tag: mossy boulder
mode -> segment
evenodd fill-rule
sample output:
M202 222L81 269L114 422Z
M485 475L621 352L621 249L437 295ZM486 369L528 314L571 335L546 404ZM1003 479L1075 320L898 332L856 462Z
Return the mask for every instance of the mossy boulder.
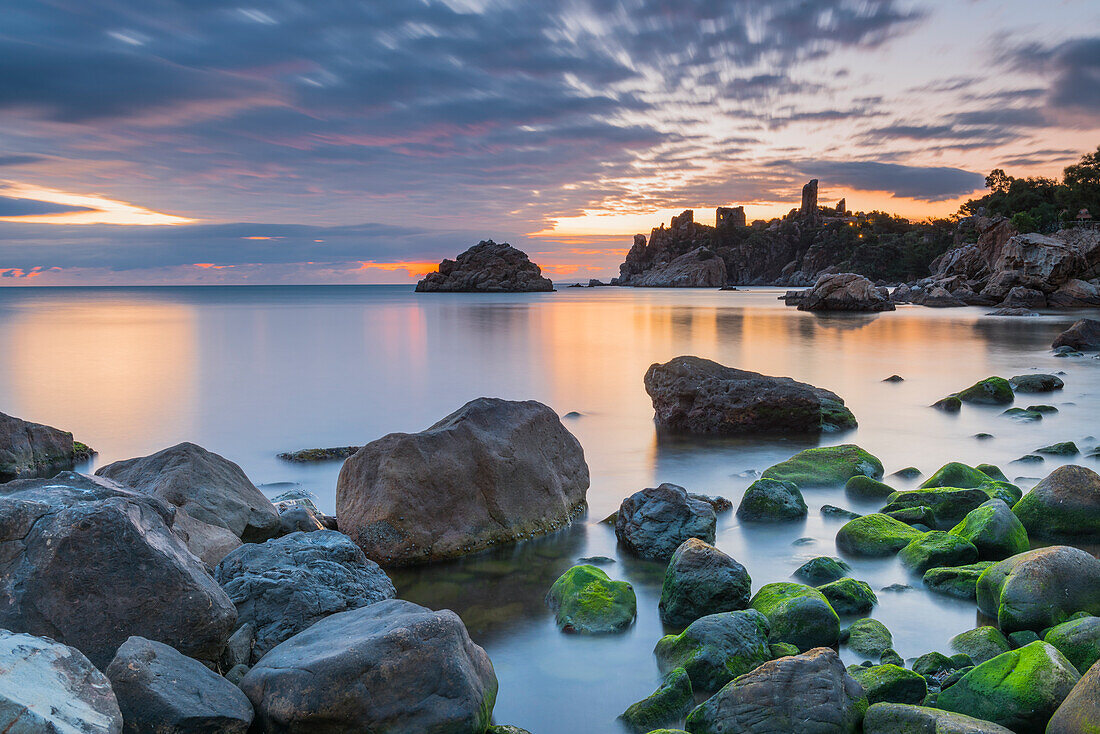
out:
M951 462L941 467L920 485L921 488L938 488L942 487L961 488L974 488L979 487L993 478L976 468L959 462Z
M694 705L694 696L690 677L685 669L681 667L671 671L657 690L648 697L631 705L619 718L629 730L637 734L644 734L658 727L674 724L683 720Z
M836 545L842 552L857 556L867 556L872 557L887 556L895 554L912 541L922 535L921 531L881 513L875 513L851 520L840 529L836 536Z
M1043 640L1057 648L1079 671L1086 671L1100 659L1100 617L1087 616L1059 624L1047 631Z
M699 539L692 538L679 545L666 570L658 608L661 620L670 626L683 627L706 615L747 608L751 592L751 579L746 569L738 562L713 546Z
M866 582L850 578L841 579L819 586L818 590L825 596L835 612L839 615L851 615L869 612L879 601L870 586Z
M1085 672L1050 720L1045 734L1097 734L1100 730L1100 663L1096 663Z
M978 580L976 600L978 608L986 615L997 619L1000 629L1006 633L1026 629L1037 631L1060 624L1079 612L1100 616L1100 561L1085 551L1067 546L1050 546L1029 551L998 562L985 571Z
M949 657L939 652L933 651L920 656L913 662L912 669L915 672L924 676L930 676L955 669L953 662Z
M956 413L961 411L962 401L956 396L952 395L939 399L930 406L943 412Z
M716 691L730 681L772 658L768 642L770 626L766 617L758 611L750 609L709 615L696 620L678 635L667 635L659 640L654 651L660 671L666 674L677 668L685 668L695 691Z
M797 485L791 482L764 478L756 481L746 489L736 514L740 520L750 522L771 522L803 519L807 514L807 506Z
M978 579L983 572L992 565L993 561L981 561L976 563L953 567L942 567L930 568L924 573L923 580L925 584L930 590L958 598L973 601L976 597L976 587Z
M772 659L775 659L792 655L796 655L800 653L799 649L794 645L787 643L771 643L769 647Z
M1056 443L1035 449L1034 453L1038 454L1058 456L1076 456L1081 452L1073 441L1066 441Z
M882 513L911 526L921 525L930 528L935 527L939 524L933 508L921 505L901 509L888 511Z
M978 488L927 488L898 492L888 497L886 506L880 511L884 514L915 507L930 507L937 521L939 529L949 529L959 522L971 511L990 499L990 495L984 489Z
M784 642L795 645L802 651L822 646L827 647L836 644L839 634L839 618L825 596L814 587L788 582L778 582L763 586L750 600L750 607L760 612L768 619L770 626L769 640L773 642Z
M959 634L950 639L949 644L953 651L966 655L973 664L979 664L1010 650L1011 646L1008 640L1002 632L995 627L989 626L983 626Z
M918 673L893 664L866 667L852 665L847 668L848 673L861 684L870 704L885 702L916 705L922 703L927 693L927 684L923 676Z
M1011 404L1015 398L1013 391L1008 381L1000 377L993 376L982 380L956 394L963 403L990 405L998 405Z
M1011 387L1018 393L1038 393L1051 392L1064 388L1064 383L1057 375L1040 373L1014 376L1009 380Z
M1022 630L1010 633L1007 636L1012 649L1017 649L1040 639L1038 634L1030 630Z
M882 499L892 494L895 490L885 483L861 474L851 477L845 484L845 491L848 496L860 499Z
M1001 415L1012 419L1017 422L1026 423L1040 421L1043 419L1043 411L1014 407L1004 411Z
M960 523L951 529L951 534L961 537L974 545L978 552L978 559L996 561L1030 550L1030 546L1027 531L1009 506L1002 499L990 499L967 514Z
M557 624L563 631L590 634L618 632L630 626L636 615L636 597L632 586L628 582L611 580L603 570L593 565L578 565L569 569L556 580L546 596L546 603L555 614Z
M812 586L818 586L846 577L852 568L844 561L835 558L822 556L807 561L794 572L794 576Z
M792 482L800 488L843 485L852 477L861 475L880 480L884 472L881 462L874 456L852 443L837 446L823 447L804 450L787 460L771 467L763 472L762 478L774 479Z
M984 463L982 464L978 464L975 468L988 476L993 480L1007 482L1009 481L1000 468L992 464Z
M1100 543L1100 475L1088 468L1075 465L1067 465L1055 469L1034 487L1015 504L1013 511L1032 538L1057 542L1075 543Z
M885 703L876 703L868 709L863 722L863 734L1015 734L1010 730L997 724L960 714L929 707L903 704Z
M937 700L937 707L1000 724L1016 732L1042 732L1053 714L1066 698L1081 676L1067 659L1053 646L1039 640L1019 649L1006 652L976 666L951 687L941 692Z
M854 621L843 633L843 640L852 651L869 658L877 659L887 650L892 648L893 643L892 636L888 628L878 620L867 618Z

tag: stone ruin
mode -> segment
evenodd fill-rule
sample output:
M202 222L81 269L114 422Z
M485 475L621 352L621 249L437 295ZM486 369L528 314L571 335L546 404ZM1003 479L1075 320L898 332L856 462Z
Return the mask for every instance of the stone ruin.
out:
M747 220L743 205L738 207L720 207L716 208L716 228L721 229L731 227L743 227L747 226Z
M818 210L818 179L812 179L802 188L802 201L799 215L805 218L817 216Z

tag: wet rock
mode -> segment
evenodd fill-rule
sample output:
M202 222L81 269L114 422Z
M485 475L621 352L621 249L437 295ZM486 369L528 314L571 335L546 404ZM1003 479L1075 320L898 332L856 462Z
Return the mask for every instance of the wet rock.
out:
M959 714L923 706L888 703L877 703L868 708L863 724L863 734L1014 734L1009 729L994 723Z
M924 676L933 676L954 669L954 665L949 657L939 652L933 651L920 656L913 662L912 670Z
M723 732L743 732L747 734L770 734L776 732L795 734L825 733L852 734L858 731L867 704L860 685L848 675L838 655L829 648L817 648L800 655L784 657L764 664L730 683L689 715L687 727L694 734L719 734Z
M952 528L950 532L966 540L975 546L980 560L998 561L1013 555L1027 551L1030 547L1027 531L1009 506L1002 499L991 499L968 513L959 524Z
M755 609L709 615L696 620L679 635L668 635L659 640L654 651L659 668L665 674L682 667L689 673L693 688L697 691L716 691L738 676L745 674L771 658L768 640L770 627L766 617Z
M1079 308L1094 307L1100 304L1100 286L1075 278L1064 282L1055 292L1050 294L1047 299L1048 305L1054 308Z
M1002 631L1009 632L1026 629L1039 631L1063 622L1079 611L1100 616L1100 561L1085 551L1067 546L1051 546L1022 553L999 562L983 573L977 584L977 606L985 615L997 619Z
M845 491L848 496L863 499L883 499L894 493L895 489L884 483L863 475L857 475L850 478L845 485Z
M392 582L377 564L367 558L347 536L330 530L319 530L309 533L299 532L258 544L247 544L227 556L217 567L214 575L236 607L239 625L251 624L256 632L250 659L242 661L253 665L275 646L327 616L394 597L396 592Z
M1000 308L986 314L988 316L1023 317L1028 317L1039 316L1038 312L1032 310L1028 308L1012 307Z
M751 591L751 579L744 566L723 552L699 539L690 538L678 547L669 564L664 577L658 609L660 618L667 626L684 627L704 616L721 612L745 609L748 605Z
M848 666L847 671L863 688L869 704L884 702L916 705L922 703L927 693L927 684L922 675L898 665L889 664L868 667Z
M914 294L911 300L916 304L932 308L950 308L965 307L967 302L956 296L940 285L934 285L925 291Z
M831 606L838 615L849 615L867 613L878 603L877 597L866 582L850 578L844 578L819 586L818 590L825 596Z
M1034 453L1039 454L1061 456L1073 456L1079 454L1080 452L1075 443L1071 441L1061 442L1042 447L1034 450Z
M497 691L497 680L486 652L472 642L462 621L450 610L433 611L407 601L392 599L327 617L277 646L260 660L239 684L256 709L256 725L269 732L302 732L323 731L339 721L338 731L369 731L384 734L437 731L471 734L483 733L490 722Z
M956 635L949 642L951 649L956 652L966 655L973 664L979 664L1010 650L1011 646L1007 638L994 626L983 626Z
M759 479L747 488L737 510L738 519L748 522L772 522L802 519L807 515L807 507L803 497L797 486L790 482L771 479Z
M899 470L890 475L906 479L915 479L922 476L922 472L918 468L910 466Z
M944 412L955 413L961 411L962 403L961 399L953 395L940 399L930 406Z
M1043 416L1042 412L1024 409L1025 408L1011 408L1003 412L1002 415L1010 418L1020 423L1033 422L1042 420Z
M841 641L845 643L855 653L872 658L878 658L887 650L892 648L893 641L892 636L887 627L877 620L866 618L857 620L844 630Z
M856 513L849 510L832 505L827 504L822 506L820 511L823 516L843 519L844 520L854 519L860 517L859 513Z
M662 264L657 264L645 272L631 278L628 285L639 287L694 287L699 288L720 287L726 283L727 277L725 262L708 247L701 246Z
M922 505L918 505L889 511L881 513L905 523L915 528L920 529L936 527L939 523L934 510L930 507Z
M618 512L615 525L617 539L632 553L641 558L661 560L670 559L678 547L689 538L697 538L713 545L715 537L716 515L710 503L691 497L684 488L666 483L656 488L648 488L634 494L623 501Z
M121 734L123 722L117 701L109 680L78 650L46 638L0 629L0 724L6 734Z
M548 292L554 290L552 281L542 276L540 267L529 260L527 254L506 243L496 243L490 240L480 242L462 253L454 260L444 259L440 264L437 271L427 274L416 286L416 292Z
M970 387L958 393L957 397L965 403L992 405L1011 404L1014 400L1013 390L1006 379L999 377L990 377L976 383Z
M1087 616L1068 621L1055 626L1044 635L1043 640L1058 649L1074 666L1079 671L1086 671L1100 659L1100 616Z
M1072 543L1100 543L1100 475L1088 468L1075 465L1065 465L1054 470L1034 487L1012 508L1031 537L1048 541Z
M964 488L932 487L898 492L888 498L887 503L882 510L884 514L915 507L926 507L931 509L940 527L950 528L963 520L967 514L991 499L990 492L983 488Z
M800 452L789 459L769 468L762 473L762 477L792 482L801 489L823 486L843 485L853 477L864 476L874 479L880 479L884 472L881 462L875 457L854 444L808 449Z
M644 377L645 388L652 401L658 426L674 432L698 434L717 434L774 433L793 432L814 434L848 429L856 426L855 418L835 393L784 377L774 377L724 366L712 361L683 355L663 364L653 364Z
M1028 374L1013 376L1009 381L1012 388L1018 393L1044 393L1063 389L1064 383L1058 376L1049 374Z
M1082 676L1055 712L1047 725L1046 734L1085 734L1096 730L1096 722L1100 720L1100 664L1094 664Z
M818 586L846 577L852 568L842 560L829 557L818 557L806 562L795 571L793 575L812 586Z
M981 561L977 563L952 567L937 567L928 569L924 574L923 581L930 590L963 599L974 601L976 597L976 585L981 573L992 565L993 561Z
M1081 319L1059 335L1052 344L1052 348L1056 350L1063 347L1073 350L1086 351L1100 350L1100 320L1090 319Z
M337 482L336 503L339 526L373 559L384 565L401 565L446 559L561 528L584 507L590 476L580 444L549 407L534 401L519 402L479 397L419 434L393 433L370 443L344 463Z
M126 734L140 734L147 732L245 734L253 720L253 706L238 687L197 661L183 655L170 646L138 637L130 637L120 648L105 672L117 697L125 723Z
M202 564L169 529L176 508L160 499L120 486L106 479L64 472L49 480L39 479L17 480L0 486L0 627L48 636L79 649L96 665L104 668L124 641L133 634L167 643L189 656L208 661L216 660L236 623L236 609Z
M883 382L898 383L904 381L904 378L896 374L884 379Z
M750 600L750 607L760 612L767 618L770 628L769 641L793 644L803 651L822 646L831 646L836 644L839 634L839 619L825 596L817 589L801 584L786 582L764 584Z
M658 727L677 723L683 720L694 704L694 697L690 677L684 668L677 668L669 673L660 687L652 694L646 698L633 704L619 717L629 730L637 734L645 734Z
M296 463L311 463L346 459L358 451L362 446L345 446L341 447L303 449L290 452L279 453L277 458Z
M1022 286L1015 286L1010 289L1004 299L998 306L1002 308L1021 308L1030 309L1047 307L1047 300L1043 292L1035 289Z
M870 312L893 311L895 307L886 288L876 287L873 282L863 276L852 273L833 273L820 276L814 285L799 302L797 308L803 311L843 311Z
M313 532L325 529L325 526L315 513L307 507L298 505L289 507L279 512L280 524L278 534L281 536L296 532Z
M15 479L51 475L59 470L71 469L77 459L72 434L46 425L34 423L0 413L0 483Z
M601 568L589 565L581 565L570 568L555 581L546 596L546 604L554 612L558 627L564 631L585 634L602 634L622 631L633 623L637 609L636 597L632 587L628 582L611 580Z
M836 545L842 552L857 556L886 556L895 554L923 533L901 522L883 514L875 513L849 521L837 532Z

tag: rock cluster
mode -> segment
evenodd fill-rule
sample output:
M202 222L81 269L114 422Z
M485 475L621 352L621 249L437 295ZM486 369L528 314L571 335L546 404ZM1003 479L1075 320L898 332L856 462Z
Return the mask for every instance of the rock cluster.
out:
M788 298L788 303L795 302L799 310L808 311L843 311L866 312L893 311L895 307L886 288L876 286L866 277L852 273L832 273L821 275L812 288L801 294Z
M542 276L540 267L529 260L526 254L506 243L496 243L488 239L466 250L454 260L444 259L440 264L438 270L425 276L416 286L416 292L548 292L554 290L552 281Z

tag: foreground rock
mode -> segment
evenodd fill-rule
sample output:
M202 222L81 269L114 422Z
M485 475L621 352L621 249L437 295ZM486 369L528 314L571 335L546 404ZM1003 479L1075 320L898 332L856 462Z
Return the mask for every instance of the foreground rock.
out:
M689 675L684 668L675 668L666 678L660 687L652 695L632 705L619 717L634 734L644 734L662 726L674 724L682 720L692 708L694 703L693 691Z
M677 548L666 570L658 608L660 618L667 626L684 627L704 616L721 612L741 610L749 605L751 579L744 566L712 545L695 538L689 538Z
M236 622L236 609L202 564L169 529L175 509L161 500L120 486L108 480L64 472L51 480L19 480L0 486L0 627L48 636L79 649L98 667L106 667L123 641L134 635L163 642L198 660L216 660Z
M548 292L554 290L552 281L542 276L540 267L529 260L527 254L506 243L496 243L491 240L486 240L466 250L454 260L444 259L436 272L429 273L416 286L416 292Z
M534 401L519 402L479 397L421 433L393 433L368 444L345 462L337 482L336 503L339 527L361 547L368 557L386 565L400 565L451 558L563 527L584 507L590 476L580 444L549 407Z
M841 445L815 448L802 451L785 461L768 468L762 473L761 477L791 482L801 489L837 485L844 485L853 477L864 476L874 479L880 479L884 472L881 462L875 457L854 444Z
M850 578L842 578L835 581L819 586L818 590L823 594L835 612L839 615L863 614L869 612L878 602L877 596L866 582Z
M717 517L712 505L704 499L691 495L683 488L666 482L655 488L647 488L632 495L623 501L616 516L615 527L617 539L633 554L641 558L660 560L670 559L680 545L691 537L710 543L714 543Z
M219 734L245 734L253 721L253 708L247 697L236 686L195 660L181 654L170 646L137 637L130 637L119 649L106 672L117 698L125 723L125 732L215 732Z
M1045 734L1088 734L1097 730L1097 723L1100 719L1100 663L1096 663L1085 672L1053 715L1048 724Z
M1011 730L997 724L964 715L922 706L891 703L875 703L868 709L863 722L863 734L1014 734Z
M245 542L260 542L274 535L279 527L278 514L270 500L257 489L237 464L192 443L185 442L148 456L116 462L100 468L96 473L161 499L183 510L192 518L203 523L227 529Z
M653 403L657 425L667 430L684 433L731 435L751 433L797 432L814 434L856 428L855 418L835 393L784 377L773 377L725 366L709 360L683 355L664 364L653 364L646 373L643 384Z
M564 631L585 634L601 634L621 631L630 626L636 616L637 604L633 588L628 582L611 580L604 571L593 565L579 565L569 569L556 580L546 595L546 603L554 613L558 627Z
M853 734L858 731L867 705L861 686L848 675L838 655L829 648L817 648L800 655L784 657L761 665L751 672L733 681L691 713L687 721L688 730L694 734L721 734L741 731L746 734L769 734L785 732L792 734Z
M1100 475L1088 468L1075 465L1066 465L1056 469L1034 487L1013 507L1013 511L1031 537L1048 541L1070 543L1100 543Z
M255 707L257 724L267 732L368 731L383 734L438 731L459 734L482 734L490 722L497 691L497 680L487 654L471 640L460 618L448 609L436 612L404 600L389 600L327 617L274 648L250 670L239 685Z
M13 479L51 475L62 469L72 469L76 458L72 434L40 423L32 423L0 412L0 482L7 482Z
M720 287L725 285L727 277L726 268L722 259L715 256L714 252L708 248L701 246L666 263L656 265L645 272L629 278L629 282L621 282L617 284L639 287Z
M1052 344L1052 348L1068 347L1075 350L1084 351L1100 350L1100 320L1090 319L1081 319L1057 337Z
M877 287L866 277L852 273L835 273L820 276L813 287L806 292L798 302L797 309L805 311L845 311L868 312L893 311L895 307L886 288Z
M875 513L848 521L836 534L836 544L839 550L850 555L873 557L894 555L911 542L922 536L922 532L884 514Z
M259 544L247 544L227 556L217 567L214 575L237 608L238 626L251 625L254 631L253 643L247 664L253 664L275 646L327 616L357 608L396 596L395 588L386 574L345 535L328 529L308 533L298 532Z
M787 582L779 582L764 585L750 600L750 607L760 612L767 618L770 628L769 641L792 644L802 651L836 644L840 633L838 616L822 593L813 587Z
M894 664L886 664L869 667L850 665L847 672L861 685L870 704L884 702L915 705L922 703L927 693L927 684L923 676L915 672Z
M953 651L966 655L975 664L980 664L1010 650L1011 645L1007 637L994 626L982 626L956 635L948 642Z
M763 478L756 481L746 489L736 513L740 520L750 522L772 522L796 520L806 517L808 510L802 494L794 483L780 480Z
M930 568L924 573L923 580L926 586L932 591L972 601L976 600L976 586L981 574L992 565L993 561L982 561L977 563L960 566Z
M110 681L77 650L49 639L0 629L0 726L5 734L121 734L123 721Z
M1025 552L1030 549L1029 536L1024 526L1010 507L1002 499L991 499L968 513L959 524L952 528L950 532L966 540L975 546L980 560L998 561L1017 554Z
M1007 633L1022 630L1040 631L1065 621L1072 615L1082 611L1094 615L1100 614L1100 561L1085 551L1067 546L1052 546L1022 553L995 564L982 574L977 585L977 605L981 612L997 620L1001 630Z
M1062 623L1050 629L1042 639L1058 649L1074 666L1079 671L1086 671L1100 659L1100 616L1085 616Z
M738 676L749 672L772 657L768 643L769 625L767 619L755 609L708 615L693 622L680 635L668 635L659 640L654 651L659 668L665 674L677 668L685 668L696 691L715 691Z

